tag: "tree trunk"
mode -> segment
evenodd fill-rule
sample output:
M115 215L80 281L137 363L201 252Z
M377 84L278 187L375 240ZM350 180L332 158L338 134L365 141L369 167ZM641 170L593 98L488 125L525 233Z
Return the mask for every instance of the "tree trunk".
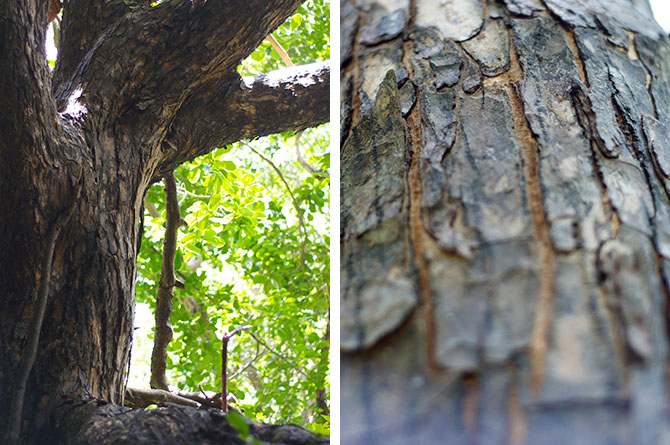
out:
M472 0L433 2L426 0L357 0L342 4L342 92L341 265L342 429L342 443L557 444L670 444L668 413L668 315L670 264L670 40L653 20L647 1L600 0Z
M141 237L137 224L143 216L143 198L148 186L180 163L240 139L315 125L327 120L329 71L323 63L275 73L270 82L264 76L241 80L235 66L298 7L301 0L245 1L212 0L195 8L189 1L171 0L153 8L144 0L131 9L119 0L96 1L70 0L64 6L59 57L54 73L48 71L43 47L49 1L9 0L0 4L0 107L0 238L4 241L0 261L0 353L4 364L0 369L0 437L4 437L19 362L29 332L41 275L48 272L48 300L36 360L29 378L22 416L22 442L62 443L123 437L131 428L133 417L136 429L147 415L154 419L129 442L158 440L154 434L169 434L178 416L133 412L110 404L122 404L133 323L135 263ZM181 429L192 433L190 440L200 443L209 428L218 428L222 422L214 416L184 410ZM73 214L56 239L51 270L42 270L42 260L48 249L47 233L58 224L58 216L73 208ZM197 418L197 426L185 428L186 423ZM114 413L127 420L114 420Z

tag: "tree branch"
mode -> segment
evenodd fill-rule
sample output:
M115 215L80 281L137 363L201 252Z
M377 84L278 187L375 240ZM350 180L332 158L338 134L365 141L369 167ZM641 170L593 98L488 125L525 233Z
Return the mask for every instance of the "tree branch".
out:
M304 377L309 378L309 377L299 366L294 363L288 358L270 346L264 341L258 338L252 331L248 333L259 343L272 353L287 363L295 369L299 373L303 375Z
M300 140L302 136L303 132L299 132L295 138L295 146L297 158L300 165L307 171L312 175L318 178L318 179L322 179L326 177L326 176L322 170L313 166L302 157L300 149Z
M196 401L165 390L159 389L148 389L126 388L125 395L125 405L134 408L145 408L152 404L159 405L166 402L172 403L185 406L198 407L201 405Z
M160 278L155 311L155 329L154 346L152 354L151 371L151 387L164 390L168 389L165 375L168 344L172 338L173 332L170 320L172 309L173 290L176 282L174 268L174 264L176 253L177 233L181 218L177 196L175 175L172 173L164 176L166 203L166 229L163 247L161 276Z
M79 57L71 56L79 61L71 75L63 74L58 80L56 95L61 107L80 89L88 107L113 119L125 114L127 119L143 127L144 143L159 141L162 135L160 130L171 123L175 113L184 102L199 86L231 77L235 74L237 65L252 52L266 36L290 16L304 0L236 0L211 0L191 12L191 2L181 0L168 0L154 7L139 7L131 10L109 25L99 35L90 49Z
M280 169L274 164L274 162L257 150L247 143L243 143L243 145L250 149L254 153L257 155L271 167L276 173L285 187L285 188L291 199L294 208L298 217L299 225L304 236L306 237L307 233L303 218L303 211L300 207L297 200L294 195L291 188Z
M98 38L108 27L131 10L120 0L100 0L96 1L84 0L70 0L64 4L57 60L53 76L55 85L66 79L70 78L85 55L91 49ZM152 0L142 0L147 4Z
M77 443L87 444L110 443L118 442L120 438L125 438L126 442L138 444L175 443L202 443L243 444L248 442L240 438L238 431L229 423L225 414L216 409L198 409L194 407L170 405L162 406L152 410L131 409L110 404L104 404L97 400L85 401L76 400L60 407L60 416L64 425L79 425L78 430L71 432L71 437L77 437ZM269 425L249 420L243 416L248 425L251 438L268 444L325 445L329 443L328 438L295 425Z
M279 55L285 65L289 67L294 66L294 64L286 51L272 35L273 34L269 34L266 38L271 45Z
M228 343L231 338L239 333L244 330L248 330L253 327L250 325L247 325L237 328L231 332L223 334L222 341L221 358L222 356L221 384L221 408L224 412L228 412L227 395L227 349Z
M203 88L187 103L180 110L166 139L173 150L166 154L166 159L158 169L158 174L212 150L243 139L250 139L285 131L298 130L319 125L329 120L330 71L328 61L312 64L280 69L260 76L237 80L233 85L225 85L223 89Z

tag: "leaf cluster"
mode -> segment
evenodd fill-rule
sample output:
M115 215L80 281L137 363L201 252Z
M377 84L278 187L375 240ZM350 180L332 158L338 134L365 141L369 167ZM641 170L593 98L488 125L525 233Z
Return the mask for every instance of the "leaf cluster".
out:
M174 309L171 320L176 333L169 347L168 367L173 381L182 389L197 391L200 386L207 390L220 391L221 335L241 325L252 324L251 334L241 333L231 343L228 353L229 391L235 398L234 405L258 420L305 423L308 419L321 424L327 420L314 410L317 390L328 390L328 341L324 337L328 319L329 249L328 225L329 181L327 174L311 175L296 163L292 145L296 136L281 134L251 142L245 142L213 152L177 169L178 191L184 227L179 231L176 264L177 279L185 284L184 289L176 289ZM161 264L160 252L164 229L165 205L162 189L158 183L148 191L143 243L138 264L137 301L154 307ZM307 130L300 138L305 158L321 171L327 173L329 164L327 128ZM252 152L251 148L270 158L281 173L283 180L270 165Z

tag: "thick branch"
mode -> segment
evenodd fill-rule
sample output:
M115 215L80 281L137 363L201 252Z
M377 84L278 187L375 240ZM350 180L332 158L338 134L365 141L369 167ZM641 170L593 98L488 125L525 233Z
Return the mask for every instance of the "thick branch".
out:
M38 149L55 132L56 122L56 109L51 103L51 97L48 93L49 78L44 47L44 28L46 24L48 8L48 1L44 0L33 2L3 0L0 4L0 53L4 61L0 65L0 103L2 107L0 119L0 163L11 168L13 173L25 168L17 162L24 162L27 156ZM28 121L32 125L17 125Z
M59 415L66 437L62 438L63 443L95 444L104 443L117 443L123 437L123 443L144 444L169 443L199 443L244 444L249 442L240 438L236 429L230 425L224 413L217 409L197 409L193 407L170 405L164 405L152 410L131 409L110 404L101 405L98 401L78 402L61 405ZM268 425L244 419L248 424L251 438L270 444L316 445L329 443L328 438L294 425Z
M330 69L326 62L281 69L260 76L238 80L233 84L217 90L210 87L201 89L180 111L166 140L174 150L159 168L161 172L212 150L245 138L250 139L283 131L298 130L318 125L328 121L329 111Z
M251 324L236 329L229 333L224 333L222 340L222 350L221 355L222 359L221 382L221 408L224 412L228 412L227 397L227 349L229 340L240 332L244 330L248 330L252 328Z
M178 108L199 85L231 76L239 62L245 58L260 44L264 37L281 24L304 0L247 0L243 1L212 0L191 11L191 2L183 0L169 0L155 7L140 7L132 10L108 25L68 77L63 76L55 91L61 107L80 88L88 107L113 118L125 113L131 121L141 121L145 132L149 130L149 137L161 137L152 133L159 127L169 124Z
M83 0L70 0L64 3L63 16L57 62L54 74L54 83L59 83L64 79L70 78L85 55L93 47L95 42L104 30L130 10L121 0L101 0L97 1Z

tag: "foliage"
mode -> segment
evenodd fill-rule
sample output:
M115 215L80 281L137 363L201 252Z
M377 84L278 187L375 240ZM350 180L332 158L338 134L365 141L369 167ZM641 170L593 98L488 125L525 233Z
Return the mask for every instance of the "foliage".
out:
M330 59L329 35L330 31L330 4L328 0L306 0L299 8L293 16L279 27L273 34L279 43L284 47L295 64L301 64ZM264 40L260 46L241 64L239 72L243 75L253 75L281 68L283 63L268 41Z
M234 337L228 349L228 391L234 398L231 404L258 421L310 423L316 429L327 432L327 417L315 412L314 401L318 390L328 390L328 341L324 339L329 311L329 242L328 232L329 178L328 127L306 130L299 139L302 158L324 173L310 174L297 162L295 134L280 134L223 148L181 166L176 171L181 214L186 224L179 231L176 265L177 279L185 284L184 289L175 289L174 309L171 320L175 334L169 346L168 380L180 389L220 391L222 333L249 323L253 328ZM329 4L323 0L309 0L274 35L287 50L296 65L329 58L328 24ZM138 260L137 301L154 307L161 265L161 246L165 223L165 203L161 184L154 184L147 192L143 242ZM265 42L239 69L244 74L265 72L283 66L279 57ZM136 335L131 374L139 363L149 361L149 357L138 357L136 345L147 340ZM271 161L281 174L272 166L252 149Z

